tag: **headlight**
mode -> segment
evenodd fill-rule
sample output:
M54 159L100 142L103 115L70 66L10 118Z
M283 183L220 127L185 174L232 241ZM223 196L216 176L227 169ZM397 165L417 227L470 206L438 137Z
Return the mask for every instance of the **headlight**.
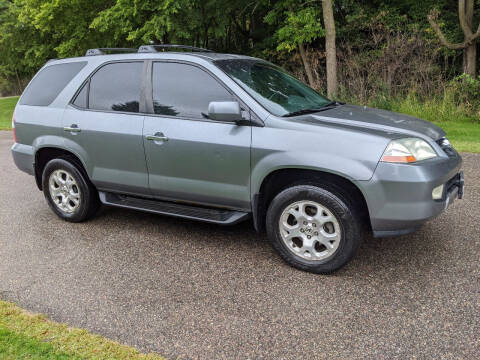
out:
M431 158L438 156L437 155L431 146L425 141L419 138L404 138L391 141L387 147L381 159L382 162L401 163L410 163Z

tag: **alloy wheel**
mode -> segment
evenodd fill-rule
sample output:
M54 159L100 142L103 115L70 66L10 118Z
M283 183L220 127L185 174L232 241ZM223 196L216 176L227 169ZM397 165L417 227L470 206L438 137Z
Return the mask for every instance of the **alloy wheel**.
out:
M80 189L76 181L68 171L62 170L55 170L50 174L49 183L50 196L57 208L66 213L70 214L75 212L80 205L81 199L81 194Z
M341 229L338 220L329 209L314 201L298 201L287 206L282 213L279 220L280 234L284 243L292 253L306 260L318 261L322 261L329 258L334 255L341 241Z

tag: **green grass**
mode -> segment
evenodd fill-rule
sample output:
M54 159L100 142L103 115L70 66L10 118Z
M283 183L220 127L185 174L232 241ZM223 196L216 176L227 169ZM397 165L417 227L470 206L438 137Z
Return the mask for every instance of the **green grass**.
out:
M44 316L31 314L22 310L13 304L6 302L0 301L0 359L71 360L92 359L166 360L158 355L150 354L142 354L132 348L106 339L100 336L91 334L85 330L72 328L47 320Z
M393 111L407 114L433 122L445 130L449 139L458 151L480 153L480 121L477 117L469 115L463 108L457 107L451 99L447 96L441 99L437 99L423 102L412 96L404 99L388 100L378 100L368 104L373 107L384 108ZM11 129L11 117L18 97L0 98L0 130L7 130Z
M470 115L462 106L457 106L447 92L442 98L425 101L420 101L414 96L409 96L404 99L395 99L385 106L389 110L414 116L434 123L442 128L446 133L448 138L457 151L466 152L473 152L480 153L480 120L478 116Z
M456 150L461 152L480 153L480 124L474 123L470 120L456 120L458 121L440 122L435 123L442 128L446 133L448 138Z
M11 121L13 112L16 104L19 98L20 97L9 97L5 98L0 98L0 130L10 130L11 128Z

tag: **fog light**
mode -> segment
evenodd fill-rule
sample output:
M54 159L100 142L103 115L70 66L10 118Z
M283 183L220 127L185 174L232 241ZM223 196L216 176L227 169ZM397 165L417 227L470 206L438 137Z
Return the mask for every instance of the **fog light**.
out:
M444 185L443 184L433 189L432 193L432 197L434 200L438 200L442 199L443 193L443 189Z

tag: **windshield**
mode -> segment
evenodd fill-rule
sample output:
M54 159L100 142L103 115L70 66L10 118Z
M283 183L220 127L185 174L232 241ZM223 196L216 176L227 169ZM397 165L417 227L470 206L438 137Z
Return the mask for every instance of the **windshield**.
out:
M244 59L237 59L233 60L218 60L214 63L235 81L264 107L271 113L277 116L282 116L304 110L309 109L317 109L325 106L331 103L330 101L280 68L272 64L256 60Z

